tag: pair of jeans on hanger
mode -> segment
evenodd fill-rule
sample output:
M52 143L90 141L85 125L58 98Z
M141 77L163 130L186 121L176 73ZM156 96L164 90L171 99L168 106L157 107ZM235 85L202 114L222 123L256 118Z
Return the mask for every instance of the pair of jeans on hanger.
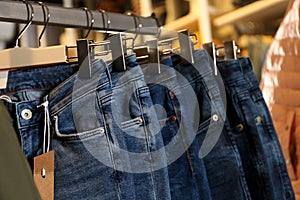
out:
M149 89L144 81L142 71L135 61L135 55L127 57L127 72L112 72L111 67L101 60L95 60L92 64L92 77L88 80L80 80L77 74L78 66L63 65L10 72L6 89L1 90L1 99L5 99L15 128L19 137L23 151L29 160L43 152L42 148L44 141L44 130L47 135L50 127L51 132L51 145L55 152L55 199L170 199L170 193L165 152L153 153L163 145L159 130L155 112L151 109L152 105ZM156 166L165 166L160 168Z
M168 56L160 60L160 72L159 74L155 68L159 66L155 63L145 64L141 65L147 83L149 87L151 96L158 119L160 123L160 127L164 143L164 148L167 156L169 180L171 193L171 199L184 199L189 200L193 199L202 200L210 200L211 196L205 166L203 160L199 156L200 146L195 138L196 134L194 123L194 117L191 113L196 109L198 109L198 105L190 104L194 92L192 86L181 91L181 84L189 84L189 82L184 80L182 75L175 70L172 62L172 58ZM196 96L193 100L197 101Z
M225 94L225 90L221 83L223 81L216 77L215 75L213 63L209 56L205 50L199 50L194 53L195 64L187 64L174 56L173 62L175 65L175 69L181 74L188 83L189 84L180 84L180 89L183 91L190 87L194 90L194 95L196 95L196 101L189 101L190 104L199 104L199 110L194 110L193 116L199 119L194 121L197 128L196 131L196 139L200 148L198 154L204 161L212 199L251 199L241 161L241 157L234 140L231 139L231 132L227 121L226 120L226 112L224 103L222 98Z
M227 114L229 123L233 133L233 139L236 143L242 158L243 167L251 195L253 199L294 199L294 195L290 180L288 175L285 161L270 114L263 97L259 85L252 68L252 64L249 58L242 58L237 60L219 61L217 64L224 81L227 95L227 102L228 110Z

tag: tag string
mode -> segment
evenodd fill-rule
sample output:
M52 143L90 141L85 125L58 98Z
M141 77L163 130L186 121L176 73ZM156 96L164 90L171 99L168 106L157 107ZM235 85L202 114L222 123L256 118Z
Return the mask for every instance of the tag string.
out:
M40 107L44 107L44 134L43 149L43 153L49 152L50 148L50 138L51 134L50 127L50 120L49 107L49 103L50 102L46 101L41 104L42 105L37 106L38 108ZM47 146L47 148L45 147ZM47 142L47 145L46 144Z

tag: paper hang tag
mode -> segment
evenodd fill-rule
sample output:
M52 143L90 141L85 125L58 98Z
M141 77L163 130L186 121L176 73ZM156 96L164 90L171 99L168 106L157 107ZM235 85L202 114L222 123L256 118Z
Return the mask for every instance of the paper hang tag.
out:
M54 152L53 150L51 151L46 153L38 156L34 158L34 180L38 190L42 199L43 200L53 200L54 198Z

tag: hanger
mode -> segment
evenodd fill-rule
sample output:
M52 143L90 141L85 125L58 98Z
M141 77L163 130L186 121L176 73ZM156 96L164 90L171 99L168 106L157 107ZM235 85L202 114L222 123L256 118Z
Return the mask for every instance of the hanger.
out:
M192 43L190 39L190 34L188 30L187 29L183 29L185 30L178 31L178 37L180 45L180 53L183 60L188 62L189 63L193 64L194 63L194 59L193 55L194 49Z
M233 40L229 41L225 41L224 44L224 60L237 59L237 50L239 50L235 47L237 47L235 41Z
M126 64L125 60L126 52L126 47L124 47L124 46L121 33L119 33L109 37L110 44L110 48L112 55L112 70L116 72L121 72L126 70Z
M153 74L159 74L161 73L160 64L160 58L159 54L158 40L156 39L151 39L146 42L147 44L147 49L149 65L151 65L153 66L150 66L152 71L153 71Z
M27 23L23 29L19 32L16 42L16 46L13 48L2 50L0 52L0 70L5 71L16 70L28 67L41 66L52 64L75 62L77 60L69 60L68 57L74 57L75 52L71 50L73 49L69 49L64 45L60 45L48 47L31 48L27 47L19 47L19 41L22 36L31 24L34 17L34 13L33 6L26 0L21 1L26 5L27 11ZM45 4L41 2L39 2L43 10L44 16L44 21L45 25L43 30L39 37L39 46L40 44L40 40L43 35L50 18L50 14L49 10ZM45 12L46 7L47 16Z
M239 49L235 41L233 40L229 41L227 41L223 42L223 46L214 46L216 45L212 42L207 43L203 44L203 48L205 49L212 59L214 64L214 69L216 77L217 75L217 60L222 60L222 59L226 60L237 59L237 55L239 54Z
M88 39L87 39L92 28L95 20L94 21L94 17L92 13L88 8L84 7L83 10L85 10L87 18L88 30L87 34L86 34L84 39L80 39L76 41L77 47L77 53L79 69L78 73L78 77L81 79L87 79L91 77L91 56L93 56L94 52L93 53L93 48L89 48L89 44L94 42L91 41L90 43ZM92 19L91 20L91 24L90 22L88 13L89 13Z
M214 68L215 76L219 75L217 73L218 69L217 71L217 54L215 44L212 42L208 42L210 43L205 43L204 42L203 47L210 56L212 59L214 66Z

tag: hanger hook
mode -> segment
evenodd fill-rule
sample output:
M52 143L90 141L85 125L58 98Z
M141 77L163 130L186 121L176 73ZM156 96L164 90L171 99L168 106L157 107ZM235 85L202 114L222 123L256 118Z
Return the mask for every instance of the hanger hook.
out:
M83 9L86 13L87 22L88 26L88 31L84 38L87 38L89 36L90 32L93 27L95 20L92 12L86 7L83 8ZM91 21L90 23L89 17L89 13L91 17Z
M105 29L105 33L104 33L105 35L105 39L104 39L105 41L108 37L108 30L111 22L108 16L108 15L105 10L101 9L98 11L101 12L102 15L103 25ZM107 20L108 21L105 21L105 17ZM105 26L106 23L106 28Z
M17 36L16 43L15 47L19 47L19 41L22 36L27 29L28 29L31 24L33 20L34 14L34 10L32 4L27 1L28 0L23 0L23 4L24 3L26 4L27 12L27 23ZM29 8L30 6L30 10Z
M135 46L135 42L138 36L139 33L140 35L140 30L142 26L141 22L140 24L140 19L134 14L130 13L128 14L134 17L135 27L135 38L134 36L133 41L132 48L136 47Z
M44 34L49 22L51 15L50 17L50 12L48 6L42 2L37 2L38 4L42 6L44 17L44 24L45 22L43 29L40 34L39 37L39 48L41 45L41 40ZM46 12L45 10L46 7ZM47 10L47 14L46 13ZM47 19L46 17L47 16Z

